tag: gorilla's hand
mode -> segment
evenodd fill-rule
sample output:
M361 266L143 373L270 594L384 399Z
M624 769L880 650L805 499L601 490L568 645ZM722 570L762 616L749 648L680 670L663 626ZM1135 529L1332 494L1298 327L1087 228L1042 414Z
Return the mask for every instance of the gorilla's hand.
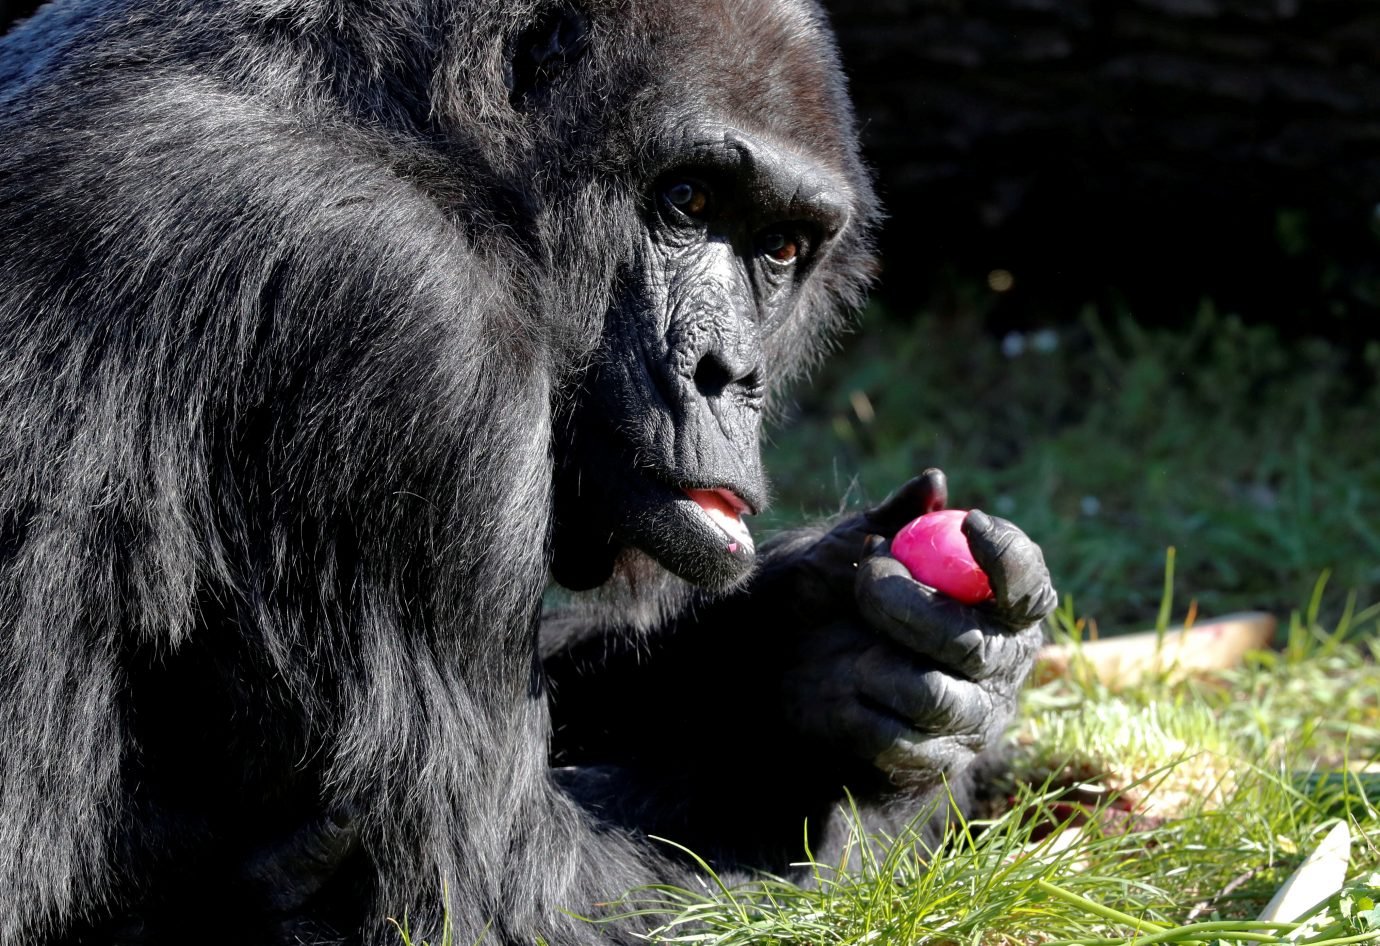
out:
M888 538L912 518L945 507L947 490L944 473L929 469L878 507L847 519L824 534L794 532L769 549L758 590L779 607L774 625L782 629L777 645L786 658L778 673L784 721L802 739L876 766L898 785L929 783L961 771L975 755L996 742L1014 710L1017 693L1031 666L1042 636L1038 625L1057 601L1040 548L1011 523L974 510L962 524L974 557L989 577L995 598L976 606L965 606L913 580L904 566L889 555Z

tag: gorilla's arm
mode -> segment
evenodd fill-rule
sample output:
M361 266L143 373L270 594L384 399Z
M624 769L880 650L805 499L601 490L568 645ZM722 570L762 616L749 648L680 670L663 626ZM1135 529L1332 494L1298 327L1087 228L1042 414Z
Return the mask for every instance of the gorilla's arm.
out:
M826 863L848 827L838 811L851 795L869 828L893 834L933 807L932 829L946 812L948 791L962 806L978 778L973 761L998 743L1040 640L1039 624L1056 600L1038 547L1011 524L976 512L965 525L974 554L991 578L995 599L982 607L965 607L915 582L888 552L885 538L914 516L945 505L944 475L929 470L881 506L833 526L788 532L764 548L762 567L746 590L716 602L703 603L645 636L602 632L569 619L548 619L542 633L555 725L553 763L565 769L567 788L610 820L676 840L722 864L779 870L802 854L802 823L808 818L812 851Z

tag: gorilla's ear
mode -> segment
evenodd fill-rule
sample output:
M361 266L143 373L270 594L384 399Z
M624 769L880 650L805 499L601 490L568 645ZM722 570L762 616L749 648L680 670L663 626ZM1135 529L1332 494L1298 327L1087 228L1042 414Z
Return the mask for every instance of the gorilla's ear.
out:
M515 109L522 110L529 106L530 102L562 74L582 58L588 48L589 22L584 12L566 2L543 12L541 16L518 35L508 64L508 82L510 102Z

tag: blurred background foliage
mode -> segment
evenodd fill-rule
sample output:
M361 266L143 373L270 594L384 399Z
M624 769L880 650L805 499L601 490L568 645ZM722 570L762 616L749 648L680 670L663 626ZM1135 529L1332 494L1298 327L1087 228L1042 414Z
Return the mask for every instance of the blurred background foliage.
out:
M1014 520L1042 544L1059 588L1105 633L1148 626L1159 606L1167 547L1175 546L1177 601L1210 615L1255 607L1286 614L1306 600L1320 575L1329 571L1334 614L1353 590L1364 604L1380 599L1380 341L1356 349L1326 338L1288 333L1202 304L1186 326L1146 328L1130 312L1086 306L1063 321L1032 330L994 333L986 317L993 293L971 286L932 310L903 316L877 304L864 315L863 326L797 395L770 441L768 463L777 489L768 529L839 510L840 495L851 505L877 500L926 466L939 466L949 474L952 506L982 508Z
M1353 591L1361 607L1380 599L1380 12L1372 0L827 0L852 83L864 146L889 215L880 237L881 281L860 330L795 398L769 449L777 501L765 524L779 526L882 496L927 465L947 470L954 504L1008 516L1042 542L1061 591L1105 634L1155 623L1168 547L1176 547L1176 618L1194 601L1203 616L1256 607L1284 614L1306 602L1320 575L1329 575L1323 611L1335 619Z

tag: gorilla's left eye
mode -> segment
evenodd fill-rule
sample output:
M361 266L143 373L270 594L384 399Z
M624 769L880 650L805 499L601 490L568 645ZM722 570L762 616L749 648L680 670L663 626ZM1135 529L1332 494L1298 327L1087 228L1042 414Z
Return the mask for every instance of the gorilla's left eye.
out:
M782 264L789 264L795 262L802 252L802 247L796 238L784 231L772 231L762 237L759 245L762 252L776 262Z
M695 182L687 180L678 180L666 187L664 194L669 203L682 213L693 219L701 219L706 215L709 208L709 196L705 188Z

